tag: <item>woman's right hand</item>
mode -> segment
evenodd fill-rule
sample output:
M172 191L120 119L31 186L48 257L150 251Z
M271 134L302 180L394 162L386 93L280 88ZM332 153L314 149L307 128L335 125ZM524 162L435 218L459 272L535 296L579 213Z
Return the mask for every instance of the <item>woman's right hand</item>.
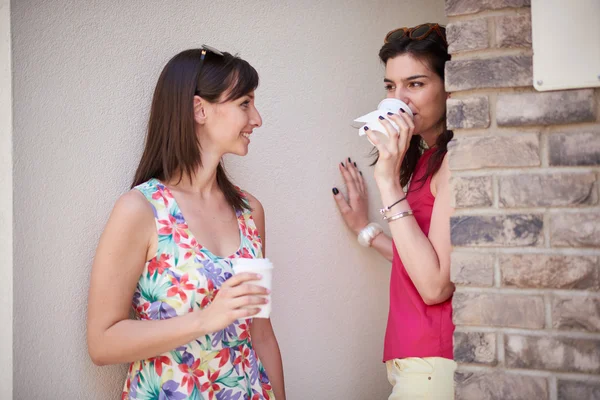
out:
M347 164L341 163L338 165L348 191L348 201L337 188L333 188L333 193L338 207L347 226L357 235L369 223L368 214L368 195L365 182L361 172L357 168L356 163L353 163L349 157Z
M199 312L202 317L202 333L207 334L217 332L224 329L239 319L250 318L261 311L257 306L266 304L268 301L266 297L261 297L269 294L268 289L247 282L261 279L259 275L252 273L240 273L233 276L224 282L218 292L211 304Z

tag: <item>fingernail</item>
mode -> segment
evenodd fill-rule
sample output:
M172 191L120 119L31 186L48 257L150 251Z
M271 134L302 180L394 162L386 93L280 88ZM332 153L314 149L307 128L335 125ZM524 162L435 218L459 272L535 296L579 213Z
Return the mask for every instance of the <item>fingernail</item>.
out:
M386 119L382 116L377 117L381 120L382 120Z
M352 163L351 159L352 158L348 157L348 162L351 163Z
M353 163L354 167L358 167L357 166L356 162Z
M387 112L387 115L391 116L394 114L391 112Z
M256 274L257 279L262 279L262 275L260 274Z
M345 166L343 162L342 161L341 164L344 168Z
M271 293L271 290L270 289L266 289L266 293L269 294ZM267 299L266 299L267 301L269 300Z
M368 126L364 126L364 130L367 131L369 130L369 127Z
M337 195L339 192L340 191L336 188L333 188L332 191L334 195Z
M360 172L359 170L360 175L362 176L363 175L361 170Z
M405 113L405 111L401 108L400 107L400 112Z

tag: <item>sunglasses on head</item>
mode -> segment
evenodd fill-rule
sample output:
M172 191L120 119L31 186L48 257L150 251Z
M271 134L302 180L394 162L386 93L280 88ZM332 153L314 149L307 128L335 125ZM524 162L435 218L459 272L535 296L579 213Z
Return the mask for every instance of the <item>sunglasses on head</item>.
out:
M223 52L222 52L215 48L204 44L201 47L201 58L200 62L199 71L201 70L207 53L212 53L219 56L223 56Z
M413 40L422 40L428 37L431 33L435 32L443 41L446 46L448 45L445 33L443 28L439 24L427 23L410 28L405 27L393 30L388 33L384 39L384 43L386 44L392 41L400 39L406 36Z
M224 54L216 48L206 45L203 44L200 49L201 49L201 54L200 63L198 71L199 76L200 75L207 53L211 53L219 56L223 56ZM194 92L196 95L200 95L199 89Z

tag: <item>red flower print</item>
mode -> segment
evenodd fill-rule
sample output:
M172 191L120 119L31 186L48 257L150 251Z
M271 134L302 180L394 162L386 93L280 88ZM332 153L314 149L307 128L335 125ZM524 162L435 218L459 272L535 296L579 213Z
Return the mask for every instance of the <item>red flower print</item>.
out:
M216 383L214 382L217 380L220 373L220 370L218 370L211 374L209 371L208 378L208 382L204 383L201 387L201 392L205 392L205 391L209 390L209 400L212 400L214 397L214 393L220 391L221 387Z
M271 399L270 398L268 391L272 390L272 386L270 384L266 383L261 383L261 386L264 398L267 400Z
M219 358L221 359L219 363L219 368L223 367L229 360L230 356L230 348L223 348L218 354L215 358Z
M240 227L241 231L244 236L248 236L248 234L249 230L248 230L245 222L242 222L240 225Z
M183 302L187 301L187 296L184 290L192 290L195 288L194 284L188 281L189 277L188 274L185 274L179 278L175 276L170 276L171 282L173 285L168 289L167 295L171 297L178 294Z
M163 367L163 363L165 365L171 365L171 360L169 357L165 356L160 356L153 358L152 358L148 360L154 362L155 369L158 375L158 376L162 376Z
M165 206L167 208L169 199L173 199L169 192L164 186L157 186L155 191L152 195L152 199L157 200L162 200Z
M246 247L244 247L240 252L239 257L242 258L253 258L252 256Z
M148 320L152 319L148 316L147 312L150 308L151 304L147 302L135 308L135 311L141 320Z
M240 355L235 359L233 365L236 365L241 364L241 365L243 369L252 367L250 365L249 357L250 353L250 352L249 348L245 347L243 351L240 351Z
M170 268L168 261L171 255L162 253L158 259L155 257L149 262L148 267L148 273L151 277L157 270L160 276L166 269Z
M200 251L203 247L199 244L197 242L195 238L192 238L189 245L184 243L180 243L178 246L187 250L184 256L184 260L188 259L196 253L200 253Z
M189 237L187 233L188 225L184 222L179 224L176 219L173 215L169 214L168 220L162 219L157 221L163 226L158 231L159 235L172 235L174 239L175 243L180 243L182 237L187 239Z
M204 376L205 372L199 368L201 361L202 360L198 359L190 366L187 364L179 364L179 370L185 374L182 380L181 386L184 387L187 385L188 395L193 391L194 386L200 387L199 378Z
M246 324L240 324L239 327L242 331L243 332L239 335L239 339L242 340L248 339L250 337L249 326Z
M200 305L202 309L203 308L205 307L213 301L217 294L219 290L215 288L213 281L210 279L207 280L208 284L208 289L203 288L197 289L197 293L204 295L204 297Z

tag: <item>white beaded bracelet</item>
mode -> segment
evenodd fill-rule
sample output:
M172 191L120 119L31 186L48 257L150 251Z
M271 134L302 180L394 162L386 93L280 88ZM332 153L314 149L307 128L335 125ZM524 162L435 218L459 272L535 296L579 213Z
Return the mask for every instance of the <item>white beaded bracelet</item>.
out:
M357 239L360 245L367 247L371 247L372 242L376 236L383 232L383 228L379 224L375 223L370 223L359 232Z

